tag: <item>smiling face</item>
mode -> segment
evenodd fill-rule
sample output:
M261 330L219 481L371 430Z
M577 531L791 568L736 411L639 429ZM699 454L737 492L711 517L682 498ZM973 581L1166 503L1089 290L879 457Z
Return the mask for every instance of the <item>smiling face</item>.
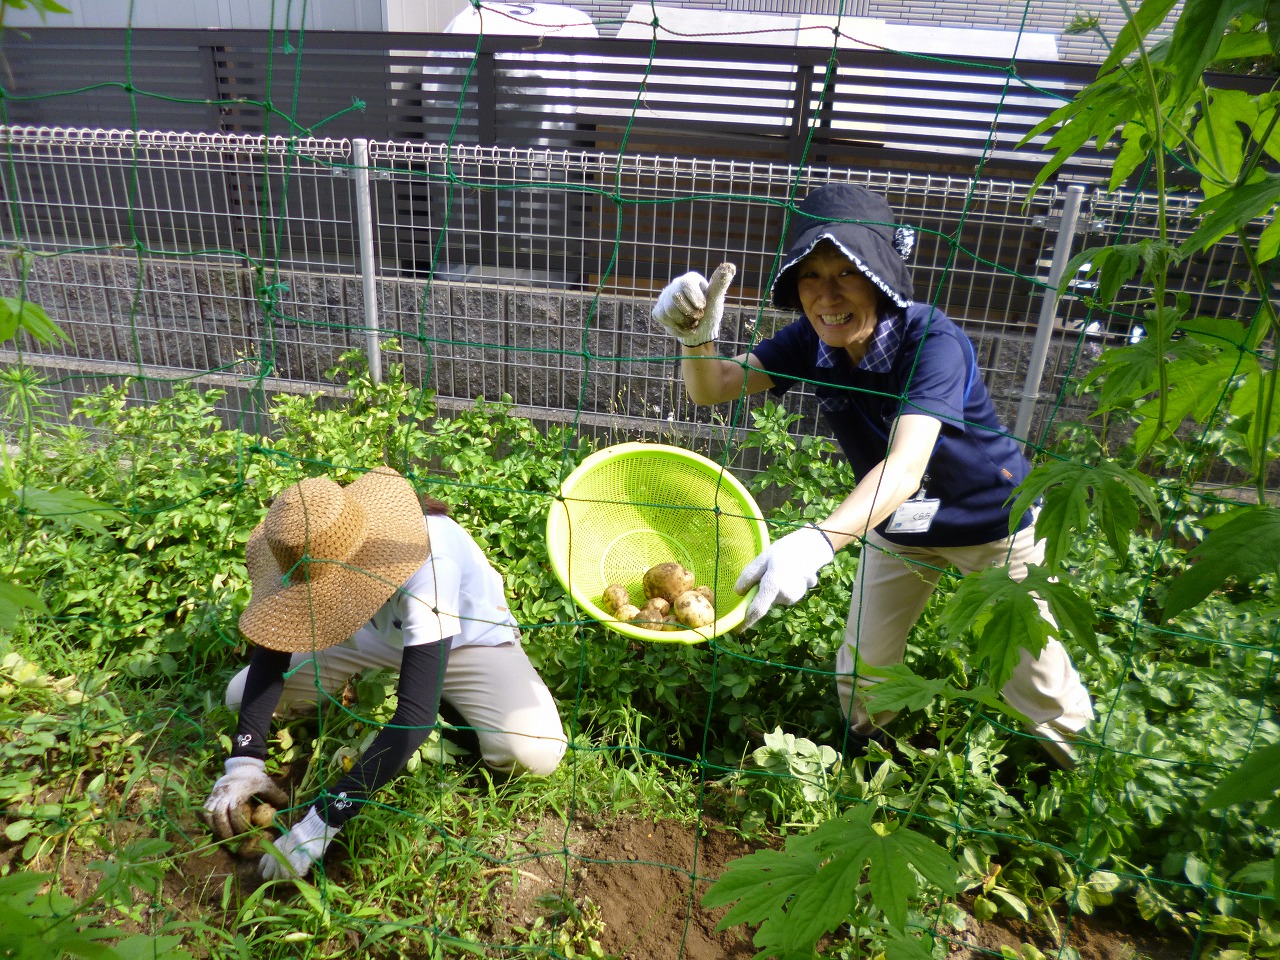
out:
M881 297L880 292L858 267L831 242L823 240L796 266L796 291L803 311L822 341L830 347L845 349L856 363L862 358L876 326Z

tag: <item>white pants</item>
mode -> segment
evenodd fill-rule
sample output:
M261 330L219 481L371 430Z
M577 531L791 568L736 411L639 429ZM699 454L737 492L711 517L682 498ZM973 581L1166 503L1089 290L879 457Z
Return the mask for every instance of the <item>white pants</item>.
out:
M545 776L555 770L566 749L567 738L553 698L518 642L492 646L470 645L451 649L442 687L442 698L448 701L476 731L484 763L495 772L506 774L531 773ZM346 642L315 653L297 653L292 656L277 714L313 711L320 697L317 686L330 695L337 694L349 678L368 668L400 668L402 652L401 647L359 635ZM237 711L242 701L248 667L236 674L227 686L226 705Z
M855 731L867 733L891 719L894 712L883 712L872 718L854 695L855 685L866 688L879 680L854 674L855 650L867 666L884 666L901 664L909 633L921 615L945 568L953 565L965 574L1006 563L1014 580L1025 578L1027 565L1043 561L1044 541L1036 543L1033 524L1010 538L981 545L960 547L909 547L889 542L872 531L862 549L855 579L844 643L836 655L836 684L841 703ZM1000 691L1007 701L1036 724L1049 724L1071 734L1081 730L1094 716L1090 698L1065 648L1057 639L1049 638L1038 659L1024 650L1011 678ZM1043 616L1052 622L1046 602L1037 600Z

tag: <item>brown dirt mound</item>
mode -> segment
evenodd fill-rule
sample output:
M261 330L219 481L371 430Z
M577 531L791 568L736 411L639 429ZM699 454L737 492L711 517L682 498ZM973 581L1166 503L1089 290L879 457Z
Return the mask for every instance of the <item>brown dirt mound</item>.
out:
M552 921L558 903L591 912L599 928L591 932L608 957L620 960L746 960L756 953L749 940L754 931L741 926L718 933L715 928L725 911L703 909L700 898L730 862L758 848L721 826L704 823L698 827L667 821L623 817L576 821L568 827L550 819L531 824L522 837L508 837L503 866L490 872L496 882L484 894L492 905L486 939L498 957L529 943L522 931ZM1122 902L1102 913L1058 917L1065 941L1084 960L1189 960L1194 954L1192 942L1178 932L1161 932L1140 919L1131 905ZM256 884L253 860L241 859L207 843L207 832L193 822L190 835L194 844L164 881L163 920L197 919L214 923L225 916L220 903L225 879L234 875L236 888L246 895ZM981 925L970 919L966 930L948 932L952 960L987 960L1007 946L1015 951L1029 943L1051 957L1062 946L1042 927L1003 917ZM84 896L94 881L85 864L101 856L96 850L70 845L57 869L63 891ZM350 883L340 844L325 864L331 882ZM11 860L19 844L0 843L0 862ZM121 931L137 929L135 922L122 919Z

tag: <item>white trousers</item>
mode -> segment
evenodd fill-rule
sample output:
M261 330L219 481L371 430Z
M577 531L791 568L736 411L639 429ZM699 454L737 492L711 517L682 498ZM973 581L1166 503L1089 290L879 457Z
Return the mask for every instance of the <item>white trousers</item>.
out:
M840 702L856 732L867 733L891 719L894 712L883 712L871 718L854 693L856 688L879 682L874 678L854 675L855 651L870 667L901 664L909 633L921 615L944 570L952 565L965 574L1006 563L1014 580L1025 578L1027 566L1043 561L1044 541L1036 542L1033 524L1009 538L981 545L960 547L909 547L889 542L872 531L862 549L855 578L845 639L836 656L836 683ZM1048 724L1070 734L1082 730L1094 715L1091 700L1064 646L1051 637L1037 659L1024 650L1012 677L1000 691L1007 701L1036 724ZM1052 622L1046 602L1037 600L1043 616Z
M519 643L512 642L494 646L469 645L451 649L443 681L441 697L458 710L468 726L475 727L484 764L496 772L509 775L523 773L546 775L555 770L567 747L567 737L554 700ZM276 715L313 711L320 698L317 686L330 695L338 693L349 678L368 668L400 669L402 649L390 643L358 635L349 641L314 653L294 653ZM226 690L226 705L236 711L242 703L247 667L233 677Z

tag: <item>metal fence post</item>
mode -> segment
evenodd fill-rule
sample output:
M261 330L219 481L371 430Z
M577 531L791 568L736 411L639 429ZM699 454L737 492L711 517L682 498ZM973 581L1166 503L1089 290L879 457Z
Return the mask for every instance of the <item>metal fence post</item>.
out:
M373 238L370 187L368 139L352 139L352 153L361 274L364 304L364 321L366 329L366 353L372 384L381 383L381 364L377 294L375 271L375 252Z
M1040 396L1040 386L1052 337L1059 297L1058 288L1065 266L1070 257L1084 191L1084 185L1072 184L1067 189L1058 233L1054 246L1047 285L1043 292L1037 327L1013 431L1013 437L1029 443L1028 433L1034 410Z

